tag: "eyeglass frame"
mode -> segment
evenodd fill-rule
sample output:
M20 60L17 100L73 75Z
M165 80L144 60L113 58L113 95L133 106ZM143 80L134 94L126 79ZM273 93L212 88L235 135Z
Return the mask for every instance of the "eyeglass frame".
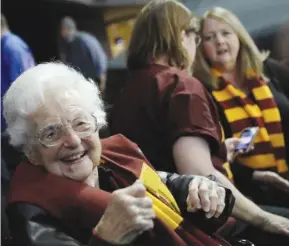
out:
M90 114L93 118L95 126L95 130L93 130L90 134L83 136L79 136L79 132L80 133L82 132L75 131L71 125L65 124L66 125L59 123L59 125L63 125L62 126L61 130L68 129L66 128L71 128L77 135L79 138L83 138L88 136L92 134L97 132L99 128L96 117L92 114ZM45 126L44 127L40 129L36 135L34 136L41 145L47 148L53 147L58 145L59 143L60 138L61 140L62 134L60 137L55 143L56 144L49 144L43 143L43 139L42 141L40 137L41 136L41 132L46 128L50 126L56 125L57 124L53 124ZM78 118L75 118L72 122L76 119ZM61 132L64 133L64 132L65 131Z

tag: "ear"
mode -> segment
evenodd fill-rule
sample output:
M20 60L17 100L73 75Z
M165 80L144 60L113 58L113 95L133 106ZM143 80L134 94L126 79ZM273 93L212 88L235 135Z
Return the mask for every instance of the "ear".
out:
M36 150L30 146L30 147L25 148L25 154L28 159L31 163L31 164L36 165L40 165L41 163L39 157L39 155L38 155Z

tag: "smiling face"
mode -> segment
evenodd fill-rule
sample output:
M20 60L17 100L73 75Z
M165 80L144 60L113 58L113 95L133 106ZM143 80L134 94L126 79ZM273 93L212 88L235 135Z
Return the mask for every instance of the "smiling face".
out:
M32 147L32 151L30 157L34 164L43 165L48 172L74 180L81 181L85 180L92 172L95 166L99 164L101 149L101 145L97 129L95 120L81 103L81 100L71 95L62 100L58 100L59 104L54 100L48 101L33 114L32 118L36 125L34 135L37 136L37 141Z
M213 67L219 69L223 71L230 71L235 68L240 47L240 43L239 39L237 35L231 27L227 24L219 20L212 18L207 18L204 22L202 33L203 39L203 48L205 55L209 60Z

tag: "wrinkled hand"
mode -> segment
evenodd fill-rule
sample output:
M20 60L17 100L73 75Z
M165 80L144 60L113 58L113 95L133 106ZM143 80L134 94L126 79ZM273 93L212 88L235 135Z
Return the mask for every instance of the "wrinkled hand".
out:
M155 218L155 214L152 206L152 202L151 198L147 197L145 193L146 190L143 184L138 180L134 184L126 188L117 190L112 193L112 197L111 201L105 211L100 221L95 228L94 231L98 236L107 241L115 244L126 245L132 242L137 236L141 234L145 231L152 229L154 226L153 219Z
M232 137L225 140L225 143L227 151L227 159L229 163L233 163L238 156L242 154L247 153L253 150L254 148L254 147L253 143L251 143L246 151L240 150L236 152L235 149L238 144L241 143L241 139L239 138Z
M197 176L191 182L189 186L189 191L187 199L187 206L188 204L187 211L190 212L195 212L201 209L206 212L206 217L209 218L213 217L218 218L222 213L225 207L225 197L226 193L224 188L219 186L217 183L205 177Z
M269 213L264 211L263 218L263 219L261 222L260 227L264 230L273 233L281 234L284 235L289 236L289 219L276 215Z
M289 192L289 181L288 181L280 176L280 175L274 172L268 171L254 171L253 175L253 179L256 180L265 182L271 184L276 187L282 190Z

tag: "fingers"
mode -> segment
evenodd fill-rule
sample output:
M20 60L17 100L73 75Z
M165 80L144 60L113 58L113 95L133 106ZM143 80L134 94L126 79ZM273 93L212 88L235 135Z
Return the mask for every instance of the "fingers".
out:
M206 213L206 217L209 218L210 218L215 215L217 208L218 204L218 200L217 187L218 187L216 183L213 183L213 187L210 192L209 198L210 202L210 209L208 213Z
M198 178L194 178L190 184L189 186L189 190L187 200L187 204L188 206L187 211L190 212L195 212L200 209L201 209L201 205L198 193L199 189L199 185L200 181Z
M218 199L218 203L216 211L214 215L215 218L218 218L222 213L225 207L225 200L226 192L224 188L220 187L218 187L217 190Z
M126 188L117 190L112 193L112 197L110 202L107 207L103 215L99 224L101 227L97 226L96 229L105 229L99 234L103 239L114 242L118 244L126 244L131 243L132 240L144 231L148 230L153 228L153 221L156 216L153 207L152 199L146 196L146 190L144 186L140 181L136 181L134 184Z
M236 151L233 155L232 159L230 161L231 163L240 155L244 154L244 151L243 150L240 150Z
M154 219L156 216L154 211L153 208L144 208L136 205L132 205L134 206L131 206L130 212L130 216L133 218L142 217L140 218L147 219Z
M199 187L199 196L201 203L201 207L205 212L209 212L211 204L209 197L209 188L207 183L205 182L207 181L202 181Z
M154 223L152 219L147 219L141 218L137 220L136 225L136 229L139 230L144 231L152 229L154 227Z
M138 198L134 199L136 200L135 203L138 206L144 208L152 208L153 204L152 199L146 196L147 197Z
M225 145L226 143L227 148L233 145L234 146L240 143L241 141L241 139L240 138L232 137L233 138L229 138L225 140Z
M246 151L246 152L250 152L254 150L254 144L252 141L249 145L247 150Z
M128 195L130 195L136 197L144 197L146 196L145 191L146 193L146 189L144 185L142 184L140 180L136 180L134 184L132 184L132 185L120 190L122 192Z
M119 241L118 240L119 244L124 244L131 243L135 238L143 233L144 232L153 229L154 225L154 222L151 220L136 219L133 227L129 229L127 229L127 231Z
M235 147L235 146L239 144L240 142L241 144L241 139L240 138L232 137L232 139L231 137L229 142L233 147L234 149Z
M205 214L207 218L215 217L215 218L219 217L222 213L225 207L225 195L226 193L223 187L218 186L218 184L206 178L195 178L191 183L189 187L189 192L187 200L188 205L187 210L189 212L195 212L199 209L203 209L202 210L207 213Z

